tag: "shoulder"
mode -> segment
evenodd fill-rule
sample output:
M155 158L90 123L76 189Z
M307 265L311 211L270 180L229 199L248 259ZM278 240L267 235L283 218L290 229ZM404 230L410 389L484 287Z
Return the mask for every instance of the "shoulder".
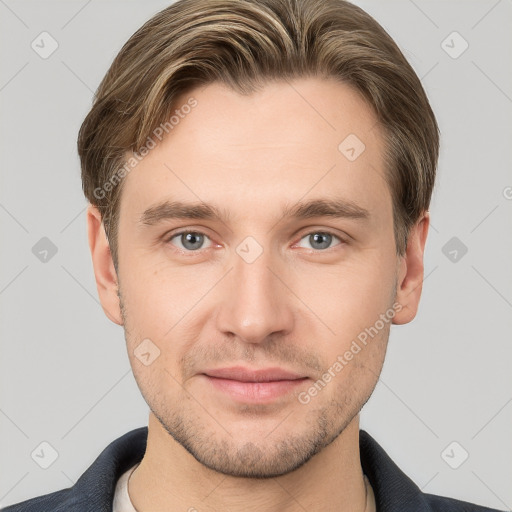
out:
M373 489L378 512L500 512L497 510L446 497L423 493L419 488L393 461L380 445L365 430L360 430L360 452L363 471L368 478Z
M29 499L0 509L1 512L111 512L115 489L118 480L125 471L142 460L146 447L148 428L143 426L127 433L110 443L100 454L92 464L81 476L72 487Z
M439 512L499 512L497 510L463 501L458 500L451 498L428 494L423 494L430 506L432 511Z
M1 509L1 512L44 512L48 511L57 512L62 512L69 511L70 501L75 501L75 506L79 504L72 497L71 489L66 489L29 499Z

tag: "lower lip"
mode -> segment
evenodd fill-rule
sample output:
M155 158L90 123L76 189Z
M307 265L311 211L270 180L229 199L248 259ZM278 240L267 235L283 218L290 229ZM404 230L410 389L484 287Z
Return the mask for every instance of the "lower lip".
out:
M266 382L244 382L235 380L213 377L205 375L208 380L215 388L228 394L233 398L247 402L268 402L293 391L303 384L308 378L292 380L285 380Z

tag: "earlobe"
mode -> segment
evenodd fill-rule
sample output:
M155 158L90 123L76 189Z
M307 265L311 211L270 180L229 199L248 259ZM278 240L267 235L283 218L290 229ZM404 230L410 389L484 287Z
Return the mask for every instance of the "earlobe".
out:
M401 305L400 311L398 311L393 319L393 324L404 324L413 320L416 315L421 295L424 273L424 265L423 261L425 245L428 232L430 216L428 212L424 212L420 219L411 227L408 238L406 252L401 258L399 266L396 297L395 301Z
M90 204L87 209L86 219L87 223L89 245L91 254L99 298L104 312L110 320L119 325L123 324L118 294L118 280L116 271L113 262L108 241L106 235L99 210L95 206Z

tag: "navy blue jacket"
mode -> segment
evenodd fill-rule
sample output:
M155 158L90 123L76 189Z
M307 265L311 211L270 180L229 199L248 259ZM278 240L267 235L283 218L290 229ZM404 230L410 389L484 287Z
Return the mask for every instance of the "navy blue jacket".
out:
M3 508L1 512L111 512L115 488L118 479L124 472L141 460L145 452L148 431L147 427L141 427L125 434L108 445L72 487L31 499ZM374 439L366 431L360 430L360 450L362 467L370 482L374 492L378 512L497 512L496 510L456 500L423 493L396 465Z

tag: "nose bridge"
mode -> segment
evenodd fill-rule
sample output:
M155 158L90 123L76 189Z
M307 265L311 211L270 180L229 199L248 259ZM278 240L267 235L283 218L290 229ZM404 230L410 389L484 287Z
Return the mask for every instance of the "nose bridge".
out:
M225 332L230 332L236 335L246 342L257 343L264 341L270 335L277 332L290 330L292 325L292 317L290 306L287 301L286 287L274 274L279 265L271 251L265 249L253 239L249 237L237 247L232 270L229 275L229 286L226 294L221 301L218 328Z

